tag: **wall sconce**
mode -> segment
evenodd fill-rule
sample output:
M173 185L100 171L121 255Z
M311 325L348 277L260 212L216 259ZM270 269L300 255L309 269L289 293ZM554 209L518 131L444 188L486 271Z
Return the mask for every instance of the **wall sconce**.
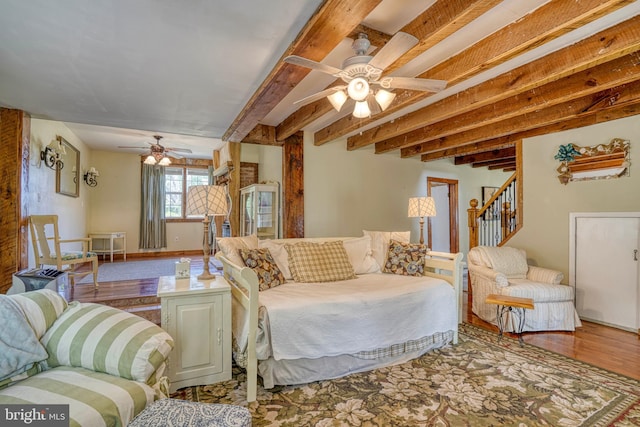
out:
M60 153L53 148L48 145L40 154L40 158L48 168L55 170L57 169L59 170L63 168L64 164L60 158Z
M87 185L91 187L95 187L98 184L96 179L99 175L99 172L93 167L91 167L84 175L84 180Z

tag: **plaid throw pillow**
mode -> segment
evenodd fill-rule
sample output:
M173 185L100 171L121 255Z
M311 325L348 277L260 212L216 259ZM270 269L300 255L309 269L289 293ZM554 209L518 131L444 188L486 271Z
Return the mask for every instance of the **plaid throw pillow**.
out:
M336 241L332 242L321 243L301 242L293 245L289 244L285 246L288 253L289 265L294 281L303 283L316 282L326 282L352 279L357 278L350 262L342 241Z
M402 243L391 239L387 255L387 259L383 271L385 273L389 273L410 276L419 276L424 274L424 265L427 249L425 245L420 244Z
M261 291L269 289L285 283L285 277L274 260L269 250L270 249L240 249L240 254L246 266L251 268L258 275L259 291Z

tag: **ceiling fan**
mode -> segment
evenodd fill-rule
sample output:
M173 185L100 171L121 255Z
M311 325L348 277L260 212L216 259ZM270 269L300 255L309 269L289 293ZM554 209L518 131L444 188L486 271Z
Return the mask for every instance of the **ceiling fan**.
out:
M341 69L298 56L291 55L284 58L285 62L323 72L340 78L347 84L334 86L294 102L303 105L326 97L337 111L340 111L345 102L350 99L356 102L353 112L354 117L363 118L384 110L389 106L395 97L395 93L386 89L402 89L437 92L443 90L448 82L444 80L423 79L410 77L382 76L384 69L393 63L401 56L418 43L418 39L408 33L397 32L375 56L366 55L371 45L365 33L360 33L352 45L356 54L346 59L343 63ZM377 91L371 88L378 86Z
M191 149L165 147L159 143L163 137L159 135L152 136L156 139L156 143L148 142L149 147L143 146L120 146L117 148L124 148L143 149L150 148L150 155L145 160L145 164L157 164L164 166L171 164L169 157L167 157L167 153L171 152L171 155L176 158L180 158L183 157L176 152L192 153Z

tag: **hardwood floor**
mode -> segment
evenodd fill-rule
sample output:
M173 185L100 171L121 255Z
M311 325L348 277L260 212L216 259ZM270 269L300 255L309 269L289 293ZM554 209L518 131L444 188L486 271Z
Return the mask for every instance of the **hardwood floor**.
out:
M523 337L526 344L534 345L596 366L640 380L640 335L590 322L583 322L583 326L574 332L545 332L525 333ZM98 291L94 290L92 285L76 285L73 290L68 290L64 294L68 301L98 302L121 307L120 301L129 301L133 304L145 302L159 308L159 301L156 297L158 278L113 282L101 282ZM472 313L466 302L465 296L464 313L466 322L489 330L498 331L497 327L481 320ZM202 260L192 260L192 272L202 271Z

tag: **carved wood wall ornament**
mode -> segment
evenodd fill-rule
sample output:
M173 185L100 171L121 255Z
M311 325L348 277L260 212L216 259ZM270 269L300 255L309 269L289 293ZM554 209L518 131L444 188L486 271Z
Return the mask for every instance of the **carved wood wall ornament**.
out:
M630 148L630 141L619 138L614 138L607 144L599 144L592 146L586 146L582 147L572 143L565 145L560 145L558 153L553 157L561 163L557 170L559 174L558 178L562 184L566 184L571 181L577 181L618 178L624 176L629 176L630 160L629 154Z

